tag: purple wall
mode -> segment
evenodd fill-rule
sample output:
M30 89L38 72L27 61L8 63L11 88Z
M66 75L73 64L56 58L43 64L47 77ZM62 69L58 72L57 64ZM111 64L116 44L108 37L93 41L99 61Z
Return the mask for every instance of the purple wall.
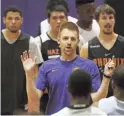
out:
M46 18L46 13L44 12L46 12L45 8L47 4L48 0L1 0L1 14L3 17L3 13L6 8L11 5L15 5L21 9L23 13L24 21L24 23L21 29L27 33L31 34L32 36L36 36L40 22ZM70 9L70 11L69 15L74 16L72 17L77 17L75 6L75 0L69 0L67 1ZM104 3L104 0L97 0L95 1L96 5L97 6ZM3 22L1 25L1 28L4 28Z

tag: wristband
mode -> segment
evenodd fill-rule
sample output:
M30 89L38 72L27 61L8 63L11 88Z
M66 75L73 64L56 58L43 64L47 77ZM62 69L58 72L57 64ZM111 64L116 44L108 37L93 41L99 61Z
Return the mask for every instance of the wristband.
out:
M110 76L109 76L103 73L103 76L110 79L112 77Z

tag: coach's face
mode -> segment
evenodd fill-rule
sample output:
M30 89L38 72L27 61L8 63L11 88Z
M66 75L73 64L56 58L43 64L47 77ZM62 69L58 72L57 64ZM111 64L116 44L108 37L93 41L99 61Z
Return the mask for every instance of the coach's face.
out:
M49 21L50 27L51 25L51 30L54 32L58 32L60 27L63 23L67 21L67 17L64 12L57 11L53 11L51 14Z
M79 37L77 31L66 29L68 28L66 28L62 30L59 35L59 42L61 50L62 53L68 56L70 56L76 53L76 49L78 45L79 41Z

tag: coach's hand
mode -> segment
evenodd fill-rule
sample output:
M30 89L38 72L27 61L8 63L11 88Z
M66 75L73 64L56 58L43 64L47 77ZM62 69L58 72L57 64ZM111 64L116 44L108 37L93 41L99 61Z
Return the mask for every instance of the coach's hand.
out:
M30 51L24 51L22 56L21 54L21 60L26 74L31 77L35 77L35 68L36 64L35 66L36 57L34 58L32 58Z
M115 64L113 60L113 58L109 60L109 61L105 66L103 76L108 77L106 78L111 78L112 75L115 68Z

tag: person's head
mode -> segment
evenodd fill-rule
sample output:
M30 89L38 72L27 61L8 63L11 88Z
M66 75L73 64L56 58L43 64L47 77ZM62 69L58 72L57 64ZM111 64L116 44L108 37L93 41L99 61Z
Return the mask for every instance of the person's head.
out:
M63 23L67 21L67 12L65 8L63 8L65 7L61 5L57 5L53 7L52 10L48 11L47 15L48 17L48 21L51 27L51 30L55 32L58 32L60 27Z
M95 13L95 8L96 10L94 0L76 0L76 7L79 18L78 19L79 21L83 21L87 22L92 23L92 21L94 17Z
M68 89L68 90L72 98L78 98L87 97L85 98L89 97L92 91L92 78L90 74L85 71L81 69L76 69L76 70L72 72L69 78L68 83L68 87L67 85Z
M3 18L3 22L6 26L6 30L7 28L10 32L15 33L19 30L23 22L22 13L17 7L13 6L12 6L10 7L9 7L5 10Z
M79 31L77 25L71 22L65 22L67 23L63 23L60 28L58 36L58 42L60 46L61 50L61 54L62 53L68 56L72 56L76 54L76 49L78 45L79 41Z
M61 5L64 6L68 13L69 11L68 5L66 1L67 0L49 0L47 5L46 10L48 11L52 10L53 7L57 5Z
M97 7L95 15L95 19L96 19L100 27L101 32L108 35L112 34L114 32L115 18L115 10L110 6L106 4L102 5L99 5L101 6Z
M119 66L114 70L112 77L112 84L113 90L115 95L122 94L124 95L124 64L123 64Z

